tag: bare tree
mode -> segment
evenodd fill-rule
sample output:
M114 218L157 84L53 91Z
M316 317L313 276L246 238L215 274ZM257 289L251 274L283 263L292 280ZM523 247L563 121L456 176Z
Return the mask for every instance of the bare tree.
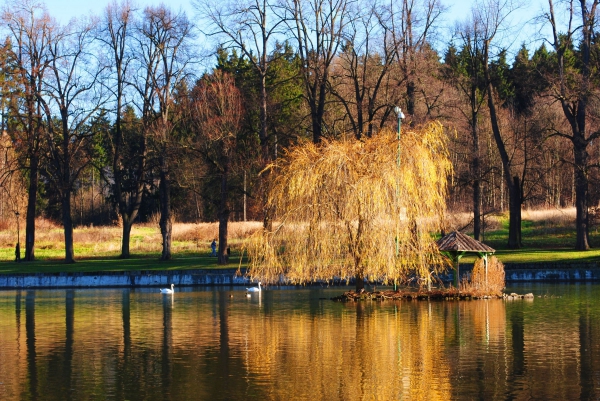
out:
M457 88L460 95L468 105L466 110L461 107L456 108L468 123L470 134L470 181L472 189L473 226L475 239L479 240L481 233L481 205L482 201L481 186L482 180L480 146L480 126L479 122L481 109L485 101L485 86L481 62L481 39L480 32L475 23L473 25L466 23L456 27L462 46L459 51L451 47L446 57L446 78Z
M556 53L555 75L549 78L552 85L551 94L561 105L567 128L555 127L554 134L570 141L573 147L574 161L575 194L576 216L576 240L575 249L580 250L590 249L589 238L589 180L590 158L589 149L592 142L600 136L600 129L591 129L587 122L593 117L590 103L598 97L591 84L593 66L592 47L596 34L598 0L589 1L583 0L577 1L571 0L567 3L566 11L559 13L565 16L566 22L562 27L557 19L553 0L548 0L548 10L544 16L552 30L552 39L550 43ZM578 53L573 50L576 41L579 45ZM572 64L575 57L577 61L577 66ZM575 3L579 3L578 10ZM580 18L579 25L576 18Z
M27 204L28 198L26 181L26 177L22 174L23 170L19 161L19 156L15 150L15 143L11 137L4 132L0 137L0 218L6 222L19 217L16 213L20 214L23 209L23 205ZM20 241L20 237L17 237L17 245Z
M72 22L66 27L53 31L48 41L48 51L49 55L48 74L43 83L42 102L48 128L47 141L49 161L44 172L55 188L61 201L65 246L65 262L74 263L73 236L73 222L71 212L71 196L80 173L90 162L89 153L91 149L93 132L90 128L91 121L96 116L106 100L106 96L98 82L104 67L94 55L95 38L94 34L95 26L90 22L76 23Z
M192 148L201 155L209 170L219 177L219 187L218 196L214 201L219 221L219 237L218 264L226 264L228 260L228 224L230 216L230 177L235 166L240 164L238 155L236 154L238 145L237 141L244 113L241 95L235 85L232 77L216 69L212 74L204 76L193 89L192 94L191 114L190 118L195 132L192 143Z
M425 88L419 88L418 80L423 63L427 58L427 54L430 50L432 37L435 32L439 19L445 10L439 0L403 0L397 3L390 2L390 25L399 65L399 74L397 80L397 85L406 87L404 97L406 104L405 109L408 115L415 119L418 89L425 90Z
M390 100L389 89L390 71L396 59L396 50L392 40L393 36L388 27L391 19L387 8L375 3L366 10L356 10L355 15L348 24L346 35L339 58L333 69L331 91L343 106L350 124L350 128L357 139L361 139L364 135L371 137L374 133L374 127L378 114L382 123L391 110L390 106L394 102Z
M273 53L274 43L278 38L284 38L282 26L285 22L284 9L265 0L248 0L232 2L216 2L209 0L198 0L193 3L204 18L210 22L210 28L206 34L219 38L219 46L226 49L232 48L240 51L242 56L248 60L256 71L258 77L259 107L259 138L262 150L262 156L265 161L271 160L274 156L276 150L268 148L276 141L271 140L268 130L268 97L267 78L269 74L271 65L277 53Z
M140 97L143 123L151 135L159 172L160 226L163 243L161 260L171 259L172 226L170 157L173 151L172 133L175 126L172 114L174 100L173 91L185 81L189 65L195 60L190 42L193 38L192 25L184 13L175 13L162 4L157 7L146 7L138 31L138 47L140 64L137 88Z
M473 10L473 25L478 34L481 47L482 66L485 79L487 103L490 114L490 121L495 141L502 163L505 182L509 193L509 231L508 246L512 249L521 248L521 226L522 178L518 175L511 161L504 138L501 132L501 127L495 99L495 93L490 70L490 66L493 48L493 42L499 35L502 29L506 28L507 19L514 9L511 0L489 0L478 4Z
M122 118L125 112L126 98L126 91L129 86L130 68L134 66L133 35L135 12L129 0L125 0L121 5L114 2L108 5L104 12L104 19L100 27L99 38L103 45L108 51L107 57L110 61L110 73L109 78L105 83L114 103L114 127L108 136L108 141L110 145L109 152L111 159L111 177L106 179L111 185L112 199L117 213L122 220L122 232L121 258L128 258L130 254L130 237L131 229L141 206L145 186L147 142L145 130L139 129L135 137L125 136ZM127 141L135 141L138 146L132 147Z
M9 111L12 123L6 128L17 146L17 151L20 156L21 168L26 169L28 173L28 192L25 234L25 261L35 260L35 223L40 167L44 134L46 129L43 122L42 97L44 79L51 59L49 48L51 38L57 28L55 23L48 14L45 8L32 1L23 0L4 8L2 14L3 27L10 44L3 49L8 58L13 86L8 90L14 93L5 98L10 98Z
M302 80L305 88L305 97L309 107L313 142L318 144L323 136L323 121L325 113L331 69L333 63L341 46L345 28L350 18L350 8L353 2L349 0L288 0L286 8L291 17L288 22L291 34L297 43L297 51L300 58Z
M286 20L285 9L276 2L264 0L249 0L216 2L209 0L198 0L193 2L203 18L209 22L206 34L218 38L218 46L224 49L239 50L242 57L250 63L256 73L258 81L259 139L262 159L259 163L261 169L271 160L277 157L277 134L274 130L269 133L269 90L267 80L269 76L281 53L275 51L277 38L285 38L283 32ZM263 210L264 225L269 225L269 210ZM267 178L263 175L260 179L263 187Z

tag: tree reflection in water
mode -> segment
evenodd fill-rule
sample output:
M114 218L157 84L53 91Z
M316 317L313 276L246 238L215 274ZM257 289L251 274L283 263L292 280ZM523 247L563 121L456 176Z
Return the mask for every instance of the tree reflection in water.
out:
M422 301L337 303L327 299L341 290L269 290L247 299L242 288L183 289L172 297L145 290L73 290L0 292L0 400L43 399L202 399L221 400L246 398L347 400L378 399L565 399L596 399L600 394L600 285L542 286L540 292L564 291L563 297L513 302L498 300L431 302ZM21 319L23 301L25 318Z

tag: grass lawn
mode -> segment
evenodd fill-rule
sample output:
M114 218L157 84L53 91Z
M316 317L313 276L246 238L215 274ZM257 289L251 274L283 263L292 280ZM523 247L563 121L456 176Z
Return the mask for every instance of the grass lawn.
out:
M574 219L566 219L562 212L557 216L550 216L542 212L528 212L523 215L522 226L522 238L523 248L516 250L507 249L508 235L508 215L500 216L494 229L485 233L482 241L496 250L496 256L504 263L515 263L572 262L577 263L600 262L600 232L596 229L590 230L590 244L593 248L588 251L577 251L573 249L576 241L576 234L574 228Z
M40 259L33 262L24 262L6 261L0 263L0 274L33 273L58 273L81 272L105 272L167 270L204 269L213 269L236 268L241 265L239 255L232 254L229 265L218 265L216 257L212 257L204 255L175 256L171 261L159 261L156 256L148 257L144 257L134 256L128 259L110 258L86 259L82 259L73 264L66 264L60 260L52 259ZM246 262L244 257L241 267L246 267Z
M224 266L217 264L217 257L210 257L210 242L218 236L218 223L189 224L179 223L174 224L172 250L173 259L169 261L159 261L161 250L161 238L159 229L154 225L137 225L132 228L130 245L131 259L120 259L121 227L79 227L74 229L74 251L76 264L64 264L64 246L62 228L42 219L39 225L36 220L36 262L15 262L16 227L6 230L0 231L0 274L35 273L128 271L239 268L242 251L242 239L258 227L262 227L261 223L231 223L230 228L231 239L228 244L231 250L230 264ZM21 242L21 254L24 255L23 232ZM246 258L242 258L242 268L247 266Z
M158 260L161 249L158 227L146 225L134 226L131 235L131 259L119 259L121 231L119 227L84 227L75 229L74 234L75 257L77 262L73 264L63 264L64 250L61 227L49 225L46 220L36 232L36 261L16 263L14 259L16 228L0 231L0 274L116 271L212 269L247 267L245 256L240 263L243 240L261 225L260 223L232 223L229 230L230 234L231 259L228 266L217 265L215 257L210 257L210 243L217 235L217 223L175 224L173 232L172 260L164 262ZM506 215L495 217L484 234L483 242L496 249L496 255L503 263L535 263L548 262L577 263L600 262L600 232L595 229L590 231L590 241L592 249L584 252L572 250L575 243L574 220L574 211L545 211L541 212L528 212L523 215L522 235L523 249L509 250L506 246L508 235L508 220ZM475 257L464 257L460 263L471 263Z

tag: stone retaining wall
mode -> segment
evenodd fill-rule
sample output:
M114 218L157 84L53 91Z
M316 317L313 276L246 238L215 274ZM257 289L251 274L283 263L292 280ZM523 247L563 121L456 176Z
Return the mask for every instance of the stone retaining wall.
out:
M513 269L505 271L505 280L508 282L519 282L542 281L595 281L600 280L600 269L586 269L583 268L579 269L541 269L537 270L531 269Z
M246 285L250 283L247 277L236 275L237 269L214 270L206 269L170 271L145 271L82 273L28 274L0 275L0 289L45 288L79 288L112 287L168 287L171 283L178 286L213 285ZM561 281L600 281L600 268L597 263L578 263L574 264L545 263L541 264L506 264L505 269L506 282ZM472 265L460 264L460 274L466 273L472 269ZM453 276L452 271L440 278L444 281L453 282Z
M142 271L120 272L78 273L32 274L0 275L0 289L29 288L81 288L104 287L167 287L171 284L178 286L211 285L239 285L248 284L248 279L242 276L236 276L237 269L213 270L198 270L166 271Z
M595 281L600 280L600 266L596 262L591 263L540 263L518 264L505 264L505 278L507 282L544 281Z
M539 263L506 263L504 266L506 271L511 270L565 270L582 269L586 270L595 269L600 269L600 265L596 262L575 262L571 263L559 262L541 262Z
M600 280L600 266L596 262L588 263L535 263L513 264L509 263L505 264L505 282L559 281L596 281ZM472 264L460 264L460 274L471 271L473 266ZM452 272L449 272L448 276L453 276Z

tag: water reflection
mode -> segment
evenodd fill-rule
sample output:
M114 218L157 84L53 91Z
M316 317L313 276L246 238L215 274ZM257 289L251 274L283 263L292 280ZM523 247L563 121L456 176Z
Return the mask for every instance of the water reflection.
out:
M162 294L163 318L162 358L162 369L161 373L162 381L162 386L161 390L165 400L171 399L170 395L170 391L172 384L171 360L172 356L172 337L173 333L172 320L172 315L174 299L174 294L168 294L166 295Z
M579 339L581 358L580 378L582 391L581 399L600 399L600 375L597 374L600 370L600 346L597 341L593 341L597 338L598 332L597 328L598 322L593 320L593 316L588 305L580 306L579 323Z
M60 378L64 381L63 390L65 395L64 400L71 400L72 377L73 379L72 371L74 348L74 335L75 313L75 294L73 290L67 290L65 298L65 334L64 357L64 368Z
M591 285L537 288L538 293L562 293L561 298L537 298L532 302L509 302L497 300L462 302L427 302L423 301L336 303L327 300L340 290L269 290L247 298L244 291L236 288L183 290L171 296L148 290L81 290L0 292L0 400L95 399L144 400L197 399L226 400L242 398L348 400L377 399L433 400L438 399L599 399L600 393L600 286Z
M35 291L27 291L25 302L26 324L26 342L27 354L28 382L25 387L30 391L31 399L36 400L38 396L37 388L38 389L36 354L35 320Z
M135 370L130 362L132 352L131 329L131 308L130 297L131 291L128 289L122 290L121 299L122 340L122 344L120 353L120 358L117 359L115 368L117 373L116 378L115 394L117 399L131 399L125 390L125 385L133 381L135 376L131 372Z

